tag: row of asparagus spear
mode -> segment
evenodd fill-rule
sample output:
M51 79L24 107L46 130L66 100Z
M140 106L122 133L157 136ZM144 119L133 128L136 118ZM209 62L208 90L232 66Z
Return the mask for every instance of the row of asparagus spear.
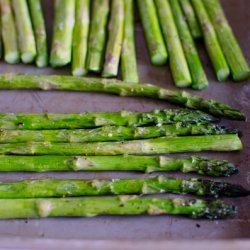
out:
M117 77L120 61L121 65L122 78L125 82L138 83L134 30L134 9L135 1L131 0L94 0L91 8L90 0L55 0L53 33L50 58L48 58L47 40L44 17L40 0L1 0L1 14L2 32L5 60L10 63L17 63L20 59L25 63L30 63L36 61L37 66L42 67L47 66L49 60L52 67L60 67L72 63L72 74L79 76L85 75L89 72L101 73L103 77ZM205 45L219 81L225 81L231 73L234 80L246 80L250 75L249 67L235 38L218 0L136 0L149 50L152 64L157 65L165 65L169 57L170 66L174 82L179 87L186 87L190 86L195 89L204 89L209 85L194 40L203 37Z
M157 110L141 113L124 111L113 113L101 112L57 114L22 114L0 113L0 171L24 171L33 172L56 171L119 171L166 172L177 171L219 177L234 175L238 170L232 163L222 160L209 159L197 156L193 156L186 158L175 158L163 155L150 155L159 153L174 152L188 152L204 150L229 151L240 150L242 146L236 130L230 129L213 124L218 119L203 112L183 109L184 110ZM223 196L236 197L249 195L249 191L241 186L223 182L195 178L187 179L182 179L167 177L161 175L151 178L103 179L77 179L61 180L57 179L25 180L14 182L0 182L0 218L31 218L57 216L94 216L102 214L123 215L130 215L147 214L151 215L170 214L178 214L198 218L206 218L213 219L230 217L235 215L237 211L235 207L220 201L207 201L199 199L140 197L135 195L159 194L163 193L186 194L192 194L200 196L210 196L216 198ZM102 196L100 197L83 197L81 196ZM112 197L108 195L119 195Z

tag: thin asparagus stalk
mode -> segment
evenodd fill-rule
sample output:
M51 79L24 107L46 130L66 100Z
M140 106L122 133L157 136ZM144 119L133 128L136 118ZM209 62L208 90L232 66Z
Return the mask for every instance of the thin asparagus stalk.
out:
M74 113L65 113L59 114L49 113L39 114L17 113L0 113L0 129L11 129L40 130L63 129L71 129L92 128L111 125L135 127L149 125L155 125L170 124L178 122L195 124L200 123L205 124L217 121L214 117L200 111L185 109L165 109L163 110L155 110L148 112L133 112L129 111L111 112L96 112Z
M90 78L54 75L32 75L0 74L0 89L30 89L53 90L89 91L109 93L124 96L139 96L163 100L189 108L202 110L219 117L224 117L237 120L245 120L246 118L242 112L218 101L212 100L214 99L205 100L197 96L193 96L185 91L175 91L148 84L128 84L121 81L96 78Z
M86 75L88 71L87 66L87 55L88 43L88 39L90 20L90 0L76 0L76 17L73 38L73 47L72 54L73 52L72 67L72 74L75 75L79 76Z
M218 40L213 26L210 20L206 10L201 0L191 0L195 9L198 18L202 28L205 45L211 61L213 65L217 78L220 81L224 81L228 78L230 74L230 70L227 63L221 48Z
M3 42L4 50L4 58L6 62L11 64L18 63L20 60L20 55L17 42L17 33L15 25L14 18L12 11L11 4L10 0L2 0L0 1L1 13L1 30Z
M108 27L108 38L106 50L105 55L105 60L102 73L102 77L116 77L118 73L118 69L120 60L121 53L123 40L124 26L124 1L119 1L113 0L112 2L111 11L111 15Z
M211 151L236 151L242 149L242 144L237 134L227 134L225 135L192 136L150 139L129 141L109 142L62 143L44 142L35 142L11 144L1 144L0 150L0 154L13 155L125 155L123 154L139 155L143 154L148 155L164 153L177 153L188 152Z
M154 0L137 0L137 2L141 19L149 51L151 62L153 65L160 66L166 64L168 56L167 50L165 45L157 15L156 6L155 8Z
M248 64L238 43L228 22L221 6L218 0L203 0L203 2L209 15L212 22L215 30L222 49L231 70L234 81L240 81L247 80L250 76L250 69Z
M12 0L12 4L15 15L16 27L17 27L18 39L20 47L21 53L21 58L23 63L32 63L35 59L37 54L36 49L36 44L31 21L29 13L28 6L26 0Z
M46 67L48 64L48 55L47 42L47 38L45 24L41 2L40 0L28 0L31 16L34 32L35 36L37 53L36 61L36 65L39 67Z
M185 173L194 173L198 174L218 177L229 176L238 173L238 169L231 163L227 161L214 159L209 159L198 156L192 156L188 158L173 158L165 156L119 156L89 156L85 157L77 156L31 156L12 156L0 155L0 172L4 172L8 171L12 172L17 171L38 172L57 171L137 171L149 173L157 171L163 172L178 171Z
M16 182L0 182L0 199L34 198L45 198L56 197L61 198L68 197L104 195L139 194L137 195L164 193L187 194L194 194L200 196L212 196L217 198L220 196L237 197L250 195L250 191L247 190L240 185L231 184L223 182L216 182L208 180L204 180L195 178L187 179L182 179L168 178L164 176L159 176L152 178L144 178L142 179L138 178L116 179L91 179L87 180L83 179L72 179L62 180L54 179L32 180L24 180Z
M72 41L73 31L75 19L75 0L55 0L55 7L54 14L55 12L53 31L52 45L50 57L50 64L54 67L61 67L66 65L71 62L72 45Z
M152 215L157 215L170 214L181 215L193 218L197 218L220 219L235 216L237 212L236 208L221 201L211 201L211 202L198 199L189 200L176 198L175 199L159 198L141 198L137 196L119 196L115 197L109 197L69 198L60 198L28 199L0 199L0 219L52 217L66 217L70 216L87 217L91 217L104 214L109 215L139 215L143 214Z
M189 70L187 62L185 57L180 39L178 33L176 25L175 27L175 22L173 18L170 6L168 0L155 0L156 5L163 34L166 43L168 48L170 64L171 71L174 82L177 87L187 87L191 85L192 81Z
M0 143L9 143L38 142L42 142L46 141L51 142L94 142L117 141L122 141L142 139L147 139L161 137L165 136L168 137L176 136L197 135L207 135L220 134L237 133L237 131L233 129L229 129L215 125L211 124L194 124L174 123L176 124L145 127L141 127L133 128L135 127L112 126L106 126L98 128L90 129L64 130L0 130Z
M135 41L134 32L134 0L124 0L125 13L124 28L124 35L122 48L121 59L121 64L122 78L124 82L131 83L138 83L139 80L137 68L136 57Z
M110 10L109 6L110 2L109 0L94 0L93 3L92 12L91 23L88 48L88 56L87 60L88 68L91 71L97 72L101 72L103 65L105 49L106 45L107 29L108 18Z
M179 0L180 3L189 27L191 33L193 38L196 39L198 39L202 37L202 33L195 13L191 3L190 4L190 0Z
M189 30L188 25L186 21L180 6L179 2L175 0L169 0L171 7L173 16L175 20L176 25L178 29L179 34L187 61L191 75L192 81L192 88L197 89L203 89L208 87L208 81L205 73L197 50L192 36Z

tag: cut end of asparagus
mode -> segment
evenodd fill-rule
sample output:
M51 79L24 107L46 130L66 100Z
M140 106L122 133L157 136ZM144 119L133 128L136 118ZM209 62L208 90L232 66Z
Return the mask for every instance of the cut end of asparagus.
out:
M218 71L217 72L217 79L222 82L227 80L230 74L230 73L229 69L224 68L226 69L222 69Z
M209 205L199 213L193 213L192 216L194 218L198 218L202 217L214 220L215 219L222 219L226 218L233 217L237 214L237 209L235 206L228 204L226 204L221 201L213 201L207 204Z
M42 68L48 66L48 62L47 58L46 58L42 56L41 57L37 57L36 62L37 67Z
M11 52L13 53L9 53L5 55L5 61L10 64L14 64L19 62L20 60L19 52Z
M248 70L238 72L238 74L233 74L233 80L236 81L244 81L249 79L250 77L250 70L248 67Z
M151 59L151 63L156 66L162 66L166 64L167 62L167 53L166 55L160 54L162 55L156 54L152 56Z
M75 76L83 76L87 74L87 71L81 68L77 68L73 70L72 71L72 75Z
M36 54L35 56L35 54L30 52L25 52L27 53L22 53L21 58L23 63L32 63L35 59Z
M202 90L207 88L209 84L207 78L205 81L194 83L193 81L192 86L192 88L196 90Z

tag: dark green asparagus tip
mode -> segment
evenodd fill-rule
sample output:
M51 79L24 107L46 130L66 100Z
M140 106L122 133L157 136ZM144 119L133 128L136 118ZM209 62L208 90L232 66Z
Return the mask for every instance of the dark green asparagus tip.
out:
M220 177L223 176L230 176L234 174L237 174L239 171L234 164L224 160L213 160L203 157L192 156L192 163L196 166L197 170L197 173L207 175Z
M216 197L222 196L237 197L246 196L250 194L250 191L246 189L239 185L232 184L220 182L215 182L207 180L200 180L202 184L205 194L212 195Z
M193 218L199 218L201 217L210 219L214 220L215 219L222 219L230 217L234 217L237 213L237 208L233 205L223 203L222 201L217 200L209 203L208 204L207 208L203 209L200 213L196 214L193 214Z

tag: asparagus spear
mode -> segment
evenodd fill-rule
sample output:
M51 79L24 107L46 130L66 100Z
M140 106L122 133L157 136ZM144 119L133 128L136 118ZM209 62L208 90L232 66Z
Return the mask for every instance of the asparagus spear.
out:
M21 54L21 58L23 63L32 63L35 59L37 53L36 50L36 46L35 39L32 27L31 21L27 4L26 0L12 0L12 4L15 15L16 25L17 27L18 39L20 46Z
M10 0L2 0L0 1L1 13L1 31L3 40L4 50L4 58L6 62L11 64L18 63L20 59L19 48L18 50L17 39L17 34L12 11L11 7L11 3Z
M198 17L203 33L206 48L213 66L216 73L217 79L220 81L224 81L228 78L230 74L230 70L227 63L217 38L215 31L207 13L202 1L200 0L191 0L192 2Z
M226 18L221 5L218 0L203 0L203 2L209 15L212 22L215 30L222 49L231 70L234 81L238 81L247 80L250 76L250 69L248 64L236 39L228 22Z
M193 8L191 2L190 4L190 0L179 0L180 3L183 11L185 15L189 28L193 38L196 39L198 39L202 37L202 33L197 19Z
M12 171L42 172L51 171L138 171L150 173L157 171L179 171L185 173L194 173L202 175L217 176L215 177L229 176L238 173L238 169L231 163L223 160L209 159L197 156L192 156L188 158L173 158L165 156L87 156L89 157L73 156L12 156L0 155L0 172Z
M146 39L149 51L151 62L153 65L160 66L166 64L168 55L167 51L161 31L160 25L158 20L156 8L154 2L154 0L137 0L137 2L141 19Z
M110 7L109 9L110 0L94 0L93 4L91 22L89 41L88 48L88 56L87 60L88 68L90 71L99 72L102 70L103 61L105 52L106 42L107 30L106 32L107 26Z
M191 74L192 80L192 88L197 89L203 89L207 87L208 87L208 81L201 62L199 56L198 52L195 45L194 41L190 32L186 21L180 6L179 2L175 0L170 0L170 3L172 11L180 37L189 68Z
M116 77L118 73L118 70L121 53L123 39L124 27L124 1L119 1L113 0L112 2L111 11L111 15L108 27L109 27L108 38L107 46L105 54L105 60L102 73L102 77Z
M141 140L114 142L69 143L38 142L21 143L13 144L1 144L0 150L0 154L13 155L120 155L127 154L142 155L140 154L148 155L164 153L198 152L201 151L234 151L242 149L242 144L237 134L227 134L225 135L193 136L162 138Z
M28 199L0 199L0 218L4 219L17 218L55 217L60 216L66 217L71 216L91 217L104 214L113 215L138 215L142 214L155 215L172 214L179 215L183 215L194 218L220 219L235 216L236 214L236 209L234 206L226 204L221 201L212 201L210 202L202 200L190 200L175 198L176 199L158 198L141 198L137 196L119 196L115 197L107 197L75 198L60 198Z
M205 100L197 96L193 96L187 92L183 91L175 91L148 84L128 84L121 81L96 78L90 78L54 75L32 75L0 74L0 89L31 89L54 90L88 91L101 92L115 94L122 96L139 96L158 99L167 101L170 103L174 103L189 108L202 110L219 117L224 117L237 120L245 120L246 118L242 112L218 101L211 99Z
M48 57L47 42L47 38L45 24L41 2L40 0L29 0L28 2L29 4L32 22L35 36L37 53L36 61L36 65L39 67L46 67L48 64Z
M31 142L29 141L38 142L48 141L53 142L93 142L118 141L142 139L147 139L161 137L165 136L170 137L174 136L197 135L224 134L233 133L237 133L237 131L233 129L229 129L215 125L211 124L194 124L174 123L176 124L145 127L141 127L133 128L135 127L112 126L106 126L98 128L91 129L63 130L0 130L0 143L14 143Z
M222 182L216 182L208 180L203 180L195 178L187 179L182 179L168 178L164 176L159 176L152 178L144 178L142 179L138 178L116 179L91 179L87 180L83 179L63 180L54 179L32 180L24 180L16 182L0 182L0 199L32 198L39 198L60 197L58 198L70 197L100 195L106 195L137 194L141 195L146 194L169 193L185 194L188 193L200 196L214 196L212 197L226 196L233 197L246 196L250 194L250 192L241 186Z
M166 109L162 110L155 110L148 112L133 112L129 111L111 112L96 112L74 113L53 114L53 113L36 114L20 113L0 113L0 129L13 129L38 130L61 129L73 129L90 128L113 125L120 126L127 126L134 127L157 124L170 124L178 122L189 123L193 124L200 123L204 124L217 121L214 117L200 111L185 109Z
M71 62L72 39L75 19L75 0L55 0L55 13L53 31L52 45L50 57L50 64L54 67L59 67L64 66Z
M2 58L3 53L2 49L3 45L2 40L2 26L1 22L2 24L1 17L1 10L0 12L0 58ZM1 9L1 5L0 7Z
M138 83L139 79L137 70L136 57L135 43L134 30L134 0L124 0L125 15L124 26L124 35L122 48L121 59L121 63L122 77L123 81L127 82L128 83Z
M76 0L76 17L73 38L73 51L72 70L72 74L75 75L79 76L86 75L88 71L86 63L87 56L88 38L90 19L90 0Z
M177 87L186 87L191 85L192 81L190 74L181 43L175 23L172 14L170 6L168 0L155 0L156 5L163 34L166 43L168 48L170 64L172 75L174 82Z

